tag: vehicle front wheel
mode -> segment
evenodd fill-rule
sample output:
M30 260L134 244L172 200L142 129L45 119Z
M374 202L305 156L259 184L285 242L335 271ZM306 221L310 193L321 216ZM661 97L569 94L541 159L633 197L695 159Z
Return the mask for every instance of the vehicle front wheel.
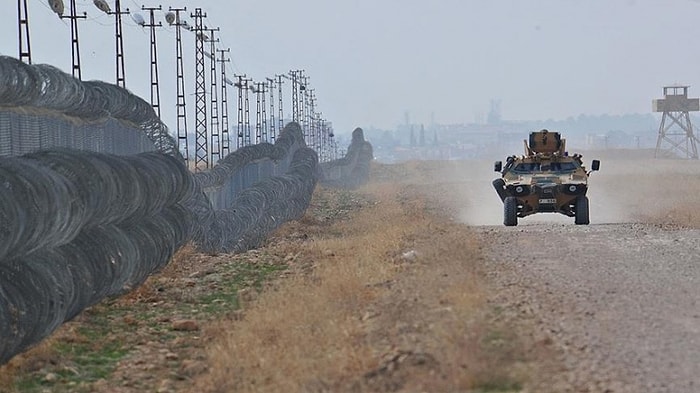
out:
M504 226L517 226L517 198L513 197L506 197L504 200Z
M585 196L579 196L576 201L575 210L575 225L587 225L590 223L589 216L589 199Z
M498 178L494 180L493 179L492 184L497 193L502 201L504 201L507 196L507 194L505 188L505 182L502 178Z

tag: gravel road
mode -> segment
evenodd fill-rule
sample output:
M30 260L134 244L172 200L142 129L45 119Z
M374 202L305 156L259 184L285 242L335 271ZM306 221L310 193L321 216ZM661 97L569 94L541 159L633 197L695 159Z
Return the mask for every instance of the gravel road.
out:
M454 218L472 227L481 236L486 256L486 270L495 287L494 304L507 304L503 317L517 323L526 321L535 340L553 346L559 358L552 360L553 368L534 378L536 392L647 392L700 393L700 230L690 228L700 228L700 209L696 209L700 186L700 163L692 161L619 158L617 152L603 158L602 169L590 178L591 226L575 226L572 218L554 214L539 214L519 220L518 227L502 227L502 204L489 184L495 176L489 162L447 163L429 178L430 189L442 189L438 201L452 207ZM670 225L672 221L686 226Z
M476 228L487 245L489 271L500 291L501 300L511 303L523 315L534 319L544 340L548 337L560 348L562 369L543 378L537 391L646 392L692 393L700 391L700 265L700 231L641 224L604 224L579 227L569 224L536 223L513 228L480 226Z
M487 256L486 270L493 279L499 302L510 304L517 314L509 317L530 320L535 324L534 335L544 342L552 343L561 355L556 369L538 377L537 392L651 392L700 393L700 230L691 228L700 228L700 209L695 208L700 189L700 163L677 160L614 159L614 155L604 158L601 171L592 175L590 183L591 226L573 226L573 219L555 214L541 214L521 219L517 227L502 227L502 205L489 185L495 174L489 171L491 163L451 164L440 173L453 184L450 204L458 210L455 218L475 228L482 238ZM667 222L681 222L685 227L671 225Z

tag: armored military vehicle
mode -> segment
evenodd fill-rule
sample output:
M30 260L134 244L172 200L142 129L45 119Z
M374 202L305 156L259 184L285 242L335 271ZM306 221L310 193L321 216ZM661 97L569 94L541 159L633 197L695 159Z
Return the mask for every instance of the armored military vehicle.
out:
M505 165L500 161L495 161L494 170L501 173L501 177L496 179L492 183L504 206L504 226L517 226L518 219L537 213L558 213L574 218L575 225L589 225L589 201L586 195L588 188L588 178L591 172L599 170L600 162L593 159L590 172L585 168L580 154L569 155L565 148L566 142L558 132L551 132L545 129L530 133L529 140L524 141L526 155L507 157Z

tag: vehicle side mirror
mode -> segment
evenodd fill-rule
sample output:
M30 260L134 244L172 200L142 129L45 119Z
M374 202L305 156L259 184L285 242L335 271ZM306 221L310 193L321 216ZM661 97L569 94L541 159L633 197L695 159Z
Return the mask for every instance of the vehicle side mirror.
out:
M494 171L497 172L501 172L502 170L502 162L500 161L496 161L494 164Z
M598 171L600 167L600 161L598 160L594 160L592 161L591 170L594 171Z

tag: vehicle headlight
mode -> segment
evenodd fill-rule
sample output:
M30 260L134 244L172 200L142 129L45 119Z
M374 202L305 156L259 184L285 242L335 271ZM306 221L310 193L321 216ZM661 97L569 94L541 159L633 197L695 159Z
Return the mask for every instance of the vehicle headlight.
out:
M564 184L566 185L562 185L562 188L565 193L571 195L578 195L586 192L586 188L587 188L585 184Z
M524 196L530 194L530 190L529 186L525 185L512 185L508 187L508 189L511 194L515 196Z

